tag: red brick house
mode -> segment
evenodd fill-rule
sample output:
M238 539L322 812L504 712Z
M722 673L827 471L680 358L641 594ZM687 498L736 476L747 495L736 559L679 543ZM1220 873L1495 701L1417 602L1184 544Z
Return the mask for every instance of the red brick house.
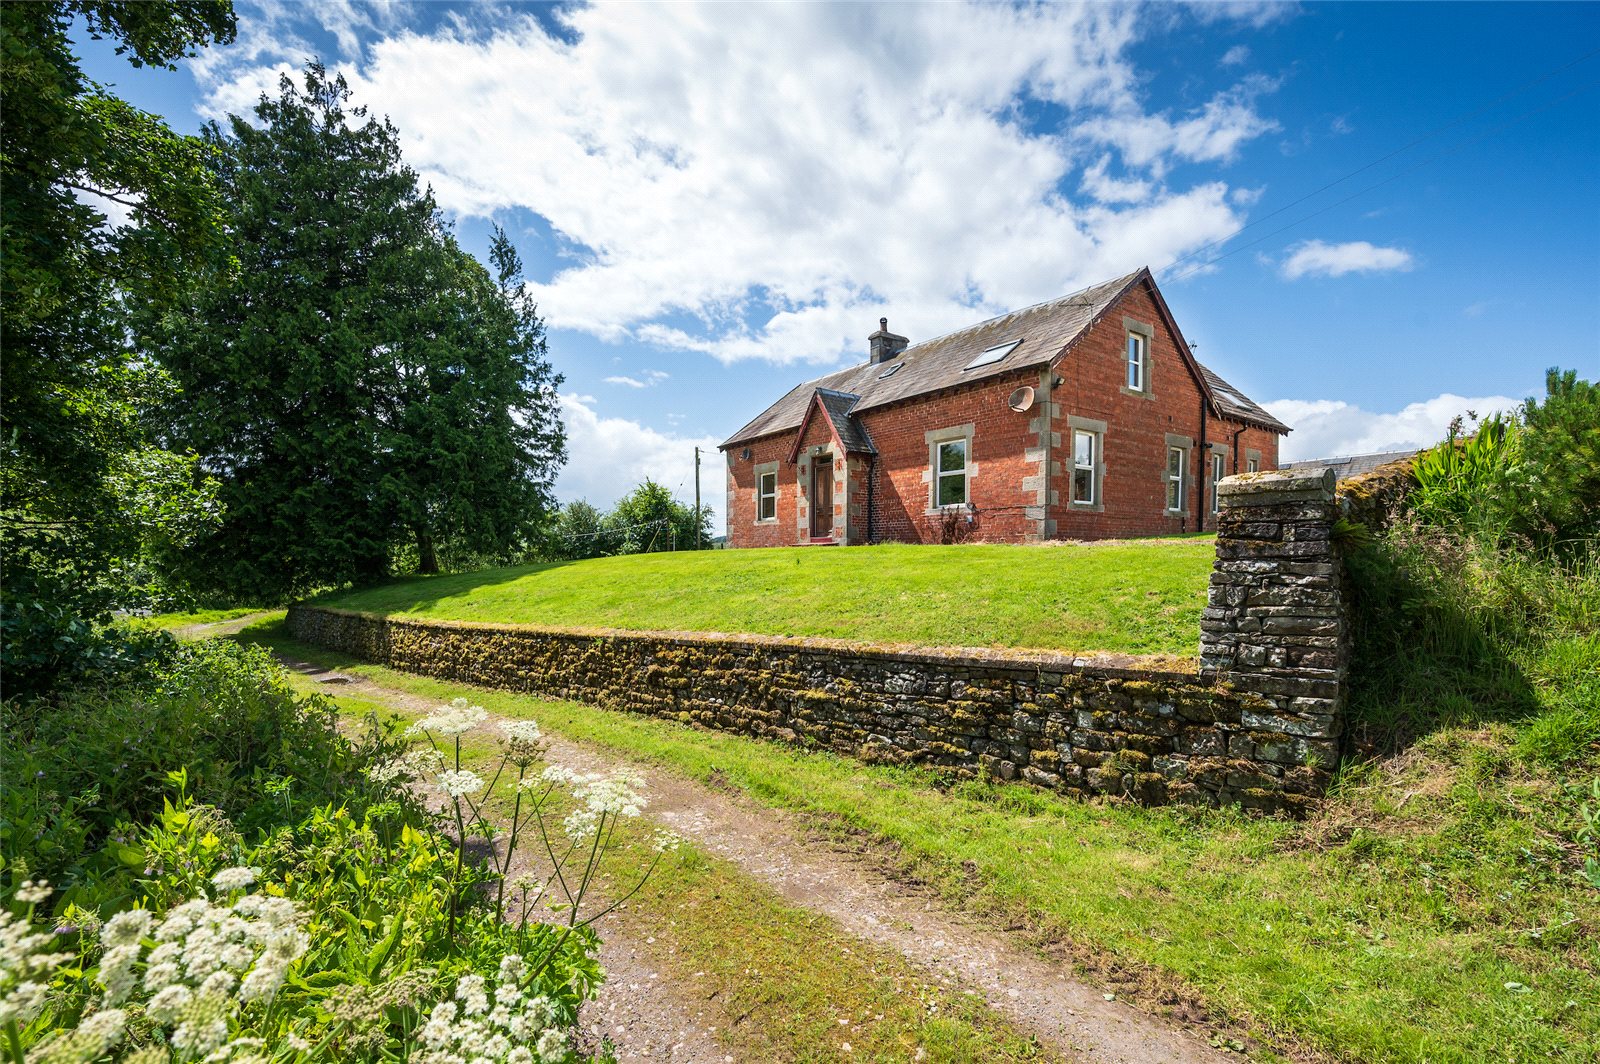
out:
M1279 438L1290 429L1194 358L1148 269L912 346L880 321L867 362L797 386L722 443L728 466L727 539L729 547L950 541L1023 542L1168 534L1209 529L1216 511L1213 483L1232 473L1277 468Z

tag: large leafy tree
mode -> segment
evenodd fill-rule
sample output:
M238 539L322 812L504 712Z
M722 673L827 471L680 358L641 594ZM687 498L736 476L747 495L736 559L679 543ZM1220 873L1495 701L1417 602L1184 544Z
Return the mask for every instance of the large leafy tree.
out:
M220 480L227 510L222 527L192 552L196 580L240 596L279 600L319 586L372 580L384 574L401 544L415 544L423 568L436 567L440 541L481 553L510 552L550 507L549 482L565 455L542 324L521 293L515 253L501 233L496 240L497 277L457 246L415 173L402 163L396 128L351 104L346 83L313 63L299 83L285 76L276 99L262 98L252 123L238 117L206 134L219 153L218 176L228 202L236 268L218 264L195 286L185 309L162 322L161 356L184 391L171 416L175 434Z
M14 618L19 604L45 602L60 612L91 614L128 600L126 572L151 551L180 547L215 515L214 501L195 481L192 458L155 447L146 415L151 399L170 387L159 370L135 353L129 309L168 302L197 260L214 253L222 237L220 205L202 142L179 134L88 80L74 55L69 33L76 24L95 38L110 38L133 65L168 67L206 44L232 40L235 24L231 4L222 0L139 2L37 0L0 5L0 198L0 346L4 359L4 388L0 406L0 519L5 532L7 618ZM109 222L107 211L126 217L120 225ZM15 647L8 619L8 661Z

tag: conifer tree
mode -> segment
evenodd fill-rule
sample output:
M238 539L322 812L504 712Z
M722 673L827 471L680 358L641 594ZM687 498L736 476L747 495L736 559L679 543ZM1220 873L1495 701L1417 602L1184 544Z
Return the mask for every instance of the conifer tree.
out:
M322 586L368 582L385 574L397 549L414 542L424 568L435 568L441 539L485 555L513 551L549 509L549 483L565 454L541 323L510 275L495 279L457 245L415 173L402 162L396 128L351 104L346 82L312 63L300 84L285 76L276 99L261 99L253 123L237 117L206 132L219 153L219 179L232 212L233 262L217 264L195 288L186 311L163 322L161 355L185 394L172 413L173 431L222 482L225 523L193 556L197 580L242 597L274 601Z

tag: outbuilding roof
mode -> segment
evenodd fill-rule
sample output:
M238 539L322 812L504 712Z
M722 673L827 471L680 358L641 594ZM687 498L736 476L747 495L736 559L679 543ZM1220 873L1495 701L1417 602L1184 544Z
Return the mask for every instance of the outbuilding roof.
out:
M815 396L828 392L854 397L845 421L856 423L863 412L926 394L1052 363L1136 283L1151 278L1147 267L1040 304L1021 309L915 345L883 363L867 362L797 385L722 443L721 449L773 434L800 427ZM1202 376L1201 385L1219 415L1286 432L1286 426L1193 360L1152 282L1156 301L1178 338L1181 352ZM999 358L986 361L982 356L1001 346L1014 345ZM1228 393L1225 407L1221 396L1212 395L1214 381ZM844 440L843 423L829 414Z

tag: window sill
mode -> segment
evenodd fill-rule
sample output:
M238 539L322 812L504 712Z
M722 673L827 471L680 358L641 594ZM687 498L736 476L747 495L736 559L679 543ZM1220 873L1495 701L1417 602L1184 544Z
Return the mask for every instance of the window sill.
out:
M1124 385L1118 389L1123 394L1132 397L1153 400L1156 398L1151 390L1143 389L1134 389Z
M1103 503L1073 501L1069 503L1069 508L1072 512L1097 513L1105 512Z
M761 519L757 519L752 523L757 526L761 526L774 525L778 524L778 519L774 516L773 518Z

